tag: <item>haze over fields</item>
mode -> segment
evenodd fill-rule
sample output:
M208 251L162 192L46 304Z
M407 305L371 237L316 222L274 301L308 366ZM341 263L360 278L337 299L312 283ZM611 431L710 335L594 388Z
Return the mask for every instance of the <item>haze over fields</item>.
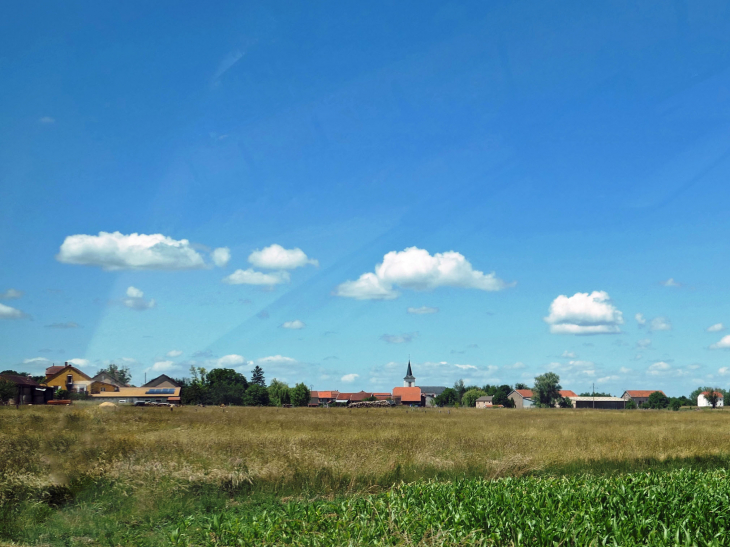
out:
M727 202L730 197L730 13L724 3L647 3L639 9L596 3L548 4L528 1L425 4L417 2L297 5L266 2L184 5L160 2L14 4L0 19L0 356L0 368L41 374L47 366L68 361L91 373L112 362L130 368L138 385L146 375L185 376L191 365L249 371L258 364L267 376L320 389L387 390L400 384L410 355L418 385L531 383L535 375L554 370L567 390L621 393L627 389L662 389L670 395L686 394L699 385L730 385L730 293Z

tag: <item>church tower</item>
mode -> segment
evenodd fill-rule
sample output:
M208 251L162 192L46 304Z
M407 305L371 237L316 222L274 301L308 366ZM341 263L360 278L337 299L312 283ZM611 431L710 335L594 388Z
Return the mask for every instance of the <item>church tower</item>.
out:
M415 387L415 378L412 373L411 364L409 359L408 365L406 377L404 377L404 387Z

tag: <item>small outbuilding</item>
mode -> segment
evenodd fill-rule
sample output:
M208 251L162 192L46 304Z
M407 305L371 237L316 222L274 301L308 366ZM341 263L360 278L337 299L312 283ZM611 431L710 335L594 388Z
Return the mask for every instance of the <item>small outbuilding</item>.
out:
M621 398L627 401L632 400L635 404L638 409L643 403L647 402L651 394L657 391L665 395L663 391L659 390L628 390L624 392Z
M481 396L483 397L479 397L476 401L476 408L483 408L492 407L493 405L493 396Z
M708 400L707 397L709 394L708 390L698 395L697 400L697 407L710 407L712 406ZM719 392L715 392L717 399L716 407L724 407L724 398L723 394Z
M16 392L12 400L12 404L45 404L49 401L53 400L54 394L54 390L52 387L42 386L29 377L20 375L10 374L1 374L0 378L16 385Z
M577 396L570 398L573 408L580 409L625 409L627 400L619 397L605 397Z

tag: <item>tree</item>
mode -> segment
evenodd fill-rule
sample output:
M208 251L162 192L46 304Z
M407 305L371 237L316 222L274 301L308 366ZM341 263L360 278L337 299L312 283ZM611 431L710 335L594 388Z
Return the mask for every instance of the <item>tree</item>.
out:
M697 406L697 399L700 394L707 391L716 391L722 393L723 397L727 397L729 392L720 388L708 386L703 387L699 387L692 392L689 397L691 406Z
M270 402L268 392L266 388L256 383L251 383L245 393L243 400L243 404L250 406L268 406Z
M651 393L648 399L648 408L653 409L663 409L668 407L670 402L668 397L659 391L654 391L656 392Z
M580 397L611 397L613 396L609 393L599 392L584 392L579 394Z
M447 406L453 406L458 400L458 393L454 389L450 388L446 388L441 394L434 398L434 404L440 407Z
M15 383L9 381L2 378L0 378L0 403L5 404L12 398L16 396L17 389Z
M625 408L628 409L636 409L637 407L637 406L635 402L636 401L630 400L626 402Z
M521 383L517 382L519 383L516 383L514 389L516 390L527 389L531 389L526 385L528 384Z
M54 395L54 399L59 400L68 400L69 398L69 392L65 389L59 389L55 391Z
M712 388L704 393L705 398L710 406L714 409L717 405L719 401L721 395L718 388Z
M463 380L459 379L454 385L453 389L456 393L457 395L457 402L460 401L466 391L466 388Z
M276 406L280 406L290 403L290 389L287 384L276 379L273 379L271 383L268 387L269 398L272 404Z
M466 391L462 398L462 406L467 407L475 407L476 401L480 397L486 395L486 393L479 389L471 389Z
M670 407L672 411L679 411L682 405L681 401L677 398L672 398L670 403Z
M487 393L489 395L493 395L493 405L501 405L507 408L514 408L515 406L514 401L508 398L509 392L510 394L512 390L509 385L503 385L498 387L494 386L492 394L488 390Z
M297 383L295 387L290 390L290 399L293 406L301 407L306 406L309 404L311 393L310 395L310 391L304 383Z
M573 408L572 400L568 397L560 397L558 401L558 406L561 408Z
M106 367L99 370L98 373L106 373L116 379L120 383L124 385L128 385L131 381L131 373L129 368L125 366L120 367L115 364L111 364Z
M261 387L266 388L264 373L263 369L259 366L257 364L253 370L252 369L252 374L250 383L261 386Z
M535 385L533 389L533 396L538 406L548 408L553 408L560 397L560 392L561 386L559 383L559 376L552 372L548 372L535 378Z

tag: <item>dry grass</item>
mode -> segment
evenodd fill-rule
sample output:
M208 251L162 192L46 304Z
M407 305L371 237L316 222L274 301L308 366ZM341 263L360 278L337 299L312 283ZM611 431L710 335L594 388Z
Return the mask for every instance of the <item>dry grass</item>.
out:
M165 479L181 484L214 484L228 490L261 489L279 493L309 491L324 493L376 489L403 480L432 478L521 476L528 473L556 471L634 469L667 461L716 461L730 455L730 431L726 426L728 414L723 411L662 411L478 410L474 409L413 411L406 409L370 409L184 408L171 411L161 408L120 408L76 407L67 408L51 407L0 408L0 493L7 493L22 484L24 488L45 489L91 479L146 485Z

